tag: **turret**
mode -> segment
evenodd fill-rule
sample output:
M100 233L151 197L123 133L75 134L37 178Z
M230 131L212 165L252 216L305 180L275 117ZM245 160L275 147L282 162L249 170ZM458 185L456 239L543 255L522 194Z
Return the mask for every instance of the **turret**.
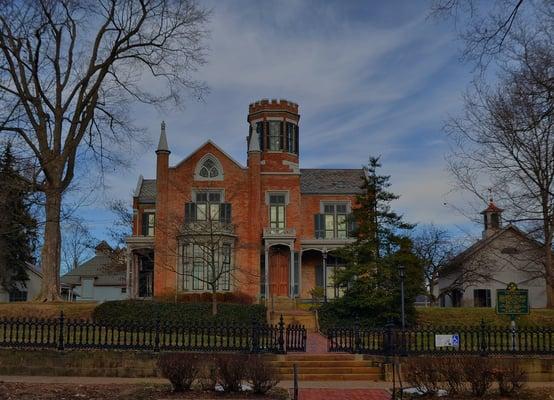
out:
M287 100L264 99L250 104L248 118L249 128L248 147L249 159L252 152L261 151L262 172L298 172L299 138L299 108L297 104Z

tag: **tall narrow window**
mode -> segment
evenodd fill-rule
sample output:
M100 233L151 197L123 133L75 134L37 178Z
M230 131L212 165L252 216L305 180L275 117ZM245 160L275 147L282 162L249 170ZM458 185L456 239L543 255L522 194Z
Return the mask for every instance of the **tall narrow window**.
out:
M325 238L347 238L347 208L346 204L325 204L324 207L325 236Z
M295 152L295 126L293 123L287 122L286 124L287 150L288 152L293 153Z
M491 307L491 293L490 289L475 289L474 292L474 306L477 307Z
M285 203L285 194L272 194L269 196L270 212L270 227L284 230L285 226L285 212L286 208Z
M142 215L142 236L154 236L155 230L155 213L149 212L144 212Z
M196 220L199 221L218 221L220 218L221 196L222 197L220 192L196 192Z
M269 150L281 150L281 131L280 133L281 122L279 121L269 121Z

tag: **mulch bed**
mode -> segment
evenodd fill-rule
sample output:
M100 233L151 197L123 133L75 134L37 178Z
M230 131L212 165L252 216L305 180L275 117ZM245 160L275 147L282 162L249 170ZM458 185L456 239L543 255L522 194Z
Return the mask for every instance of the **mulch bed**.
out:
M73 385L69 384L8 383L0 382L0 400L116 400L166 400L189 399L260 399L284 399L287 392L277 388L272 394L265 397L245 394L222 394L210 392L196 392L172 393L168 385L128 384Z

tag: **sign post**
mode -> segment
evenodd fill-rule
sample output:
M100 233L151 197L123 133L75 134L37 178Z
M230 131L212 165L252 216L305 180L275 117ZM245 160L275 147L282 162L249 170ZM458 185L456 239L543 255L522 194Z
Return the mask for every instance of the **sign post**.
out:
M518 289L517 284L513 282L508 284L506 289L497 289L496 311L498 315L509 315L511 320L511 332L512 350L516 351L516 315L525 315L529 314L528 290L524 289Z

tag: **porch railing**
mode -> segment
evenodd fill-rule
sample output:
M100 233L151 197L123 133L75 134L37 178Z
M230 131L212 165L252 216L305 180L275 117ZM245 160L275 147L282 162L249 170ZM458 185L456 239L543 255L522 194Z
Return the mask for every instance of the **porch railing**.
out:
M55 349L62 351L66 349L99 349L161 351L239 352L270 353L300 352L306 350L306 330L304 326L296 325L285 326L282 316L278 324L227 325L207 324L200 325L194 324L185 325L165 322L158 319L152 323L137 323L103 324L91 321L68 319L61 313L59 318L51 319L30 319L0 318L0 347L15 348L32 348Z

